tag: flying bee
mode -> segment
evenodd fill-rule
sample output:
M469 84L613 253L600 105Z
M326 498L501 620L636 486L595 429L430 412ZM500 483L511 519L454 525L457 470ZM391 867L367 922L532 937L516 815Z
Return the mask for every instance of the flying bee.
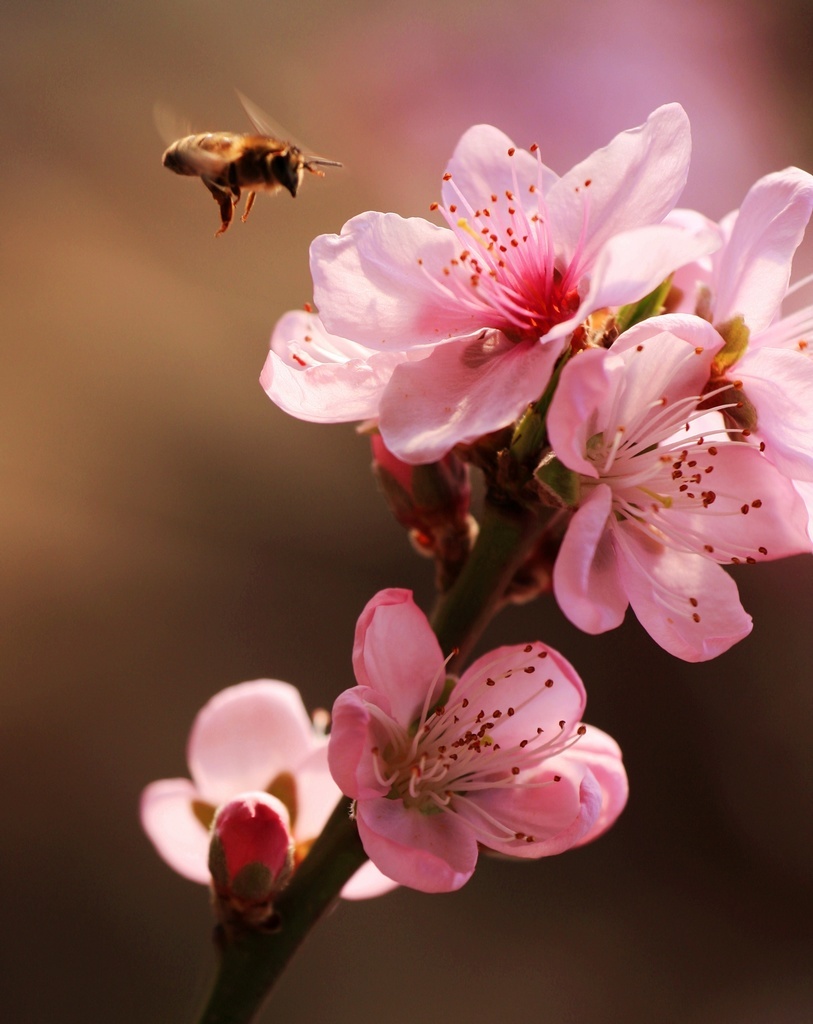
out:
M242 221L246 221L258 191L273 193L285 189L295 198L305 171L323 178L322 166L342 166L339 162L312 155L305 155L299 145L280 139L270 119L238 92L238 96L258 134L242 134L227 132L213 132L185 136L172 143L163 154L163 165L178 174L200 178L219 205L221 225L214 237L220 236L228 229L243 189L248 190ZM156 121L162 120L163 111L156 109Z

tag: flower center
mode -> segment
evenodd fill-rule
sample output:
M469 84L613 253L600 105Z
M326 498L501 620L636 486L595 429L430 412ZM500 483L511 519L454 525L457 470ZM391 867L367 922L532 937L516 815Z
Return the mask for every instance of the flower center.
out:
M427 814L454 811L482 791L517 786L543 787L559 781L558 775L540 781L537 770L543 761L565 750L582 736L586 728L565 722L538 724L539 698L554 686L554 678L546 678L527 688L527 694L514 706L499 702L499 684L517 673L544 675L544 660L549 656L541 644L530 644L519 650L515 664L506 669L503 656L500 671L489 676L489 665L475 677L454 684L443 704L430 708L427 704L411 729L403 729L371 705L370 710L386 728L387 740L372 750L375 773L380 783L389 787L388 798L401 800L405 806ZM533 841L533 837L518 834L484 814L480 826L489 839Z
M762 507L762 498L725 488L715 487L715 465L721 450L733 445L742 446L750 431L726 428L721 416L733 406L728 400L714 405L714 394L691 396L672 403L663 397L636 411L625 423L611 415L609 428L590 439L587 455L600 474L598 480L583 480L586 485L601 483L611 486L614 522L631 526L678 550L700 553L718 562L753 563L768 554L766 547L761 545L746 549L735 541L724 547L718 542L722 532L715 528L716 546L705 543L696 519L670 513L695 513L712 516L747 514ZM731 394L727 385L715 392L719 400ZM709 414L721 414L709 419Z
M549 333L554 326L573 317L580 305L579 285L581 241L569 265L557 257L549 228L549 219L542 186L542 167L537 146L532 146L539 167L538 182L526 187L532 201L517 199L524 194L512 165L514 189L501 194L491 193L487 204L479 207L470 202L447 172L443 178L456 194L458 201L445 206L435 203L429 208L439 211L460 242L459 252L442 270L442 280L431 279L444 296L472 311L474 328L483 327L501 330L515 341L536 341ZM587 222L586 202L582 240ZM515 151L512 147L507 153L512 157Z

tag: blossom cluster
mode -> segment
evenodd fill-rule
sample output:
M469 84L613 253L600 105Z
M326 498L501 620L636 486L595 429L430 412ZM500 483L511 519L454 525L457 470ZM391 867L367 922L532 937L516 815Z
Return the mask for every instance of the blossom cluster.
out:
M373 435L374 465L385 499L420 551L436 558L438 590L452 589L477 542L468 466L484 471L487 499L534 521L533 545L492 606L549 588L572 623L593 635L620 625L630 605L652 639L687 662L715 658L749 633L752 623L724 566L757 563L813 550L813 367L806 337L813 327L813 304L787 314L792 261L813 210L813 176L794 167L765 176L751 188L739 209L718 223L676 205L688 174L691 135L683 108L671 103L560 177L543 163L537 146L523 151L494 126L476 125L463 135L444 174L434 221L368 212L313 242L310 255L316 305L281 317L260 381L272 400L295 417L318 422L361 422ZM277 897L321 833L337 800L346 798L368 861L346 884L341 895L366 898L402 884L426 892L454 891L470 878L482 850L525 860L558 853L593 840L615 821L627 801L627 779L617 743L583 721L585 689L572 664L542 641L501 647L477 658L459 676L409 591L389 588L372 597L358 620L352 654L356 683L334 701L329 735L311 721L295 688L273 679L240 684L218 694L197 715L187 747L191 779L168 779L146 787L141 821L161 856L184 877L210 883L223 925L269 926Z
M369 211L351 219L338 235L320 236L310 249L317 313L310 309L286 313L275 329L260 382L274 402L295 417L322 422L373 421L391 455L409 465L438 463L453 452L476 461L477 448L497 432L511 430L529 409L545 407L545 441L535 455L536 501L541 511L557 510L557 550L551 573L554 596L574 625L595 634L619 626L629 605L652 637L669 652L691 662L716 657L750 632L751 622L723 565L748 564L811 551L810 510L813 506L813 364L805 337L813 326L813 304L783 316L793 258L813 209L813 176L794 167L765 176L752 187L739 210L716 223L694 211L675 208L688 173L691 131L682 107L672 104L657 109L642 126L619 135L561 177L544 165L537 146L525 152L493 126L477 125L463 135L442 178L441 199L431 207L443 223Z
M212 698L196 717L188 744L188 761L193 779L176 778L151 783L141 797L141 822L161 856L181 875L203 884L212 878L219 911L257 924L273 913L273 899L310 849L342 792L353 800L359 833L369 860L343 888L344 898L379 896L399 883L425 892L453 891L472 875L480 847L519 858L541 858L593 840L614 822L627 801L627 780L617 744L601 730L583 725L585 688L572 666L558 653L540 642L501 648L476 660L458 679L447 674L445 660L430 625L407 590L380 591L367 605L357 623L353 660L358 685L337 697L329 739L315 730L294 687L276 680L260 680L231 687Z

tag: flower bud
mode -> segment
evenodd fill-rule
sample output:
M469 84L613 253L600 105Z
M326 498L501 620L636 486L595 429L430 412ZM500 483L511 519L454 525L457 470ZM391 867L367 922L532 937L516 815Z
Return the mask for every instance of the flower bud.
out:
M379 433L371 436L374 472L395 518L405 527L431 533L433 527L443 526L450 522L464 520L468 512L471 490L466 465L451 452L440 461L425 465L411 465L403 462L390 452Z
M396 520L408 529L413 545L419 553L435 559L437 568L437 584L441 592L445 591L455 579L471 548L476 532L476 524L469 514L471 490L467 465L451 451L439 462L417 465L404 463L389 451L380 435L371 435L373 471L387 503Z
M224 925L258 927L267 924L273 913L273 901L289 880L294 864L294 842L290 829L289 815L284 803L263 791L242 794L218 808L213 821L209 849L209 862L217 914Z

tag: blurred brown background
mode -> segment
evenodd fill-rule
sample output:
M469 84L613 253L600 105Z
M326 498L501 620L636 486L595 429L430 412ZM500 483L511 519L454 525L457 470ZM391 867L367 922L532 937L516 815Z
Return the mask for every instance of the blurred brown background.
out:
M27 4L10 0L0 16L2 161L1 644L3 1019L28 1024L191 1022L213 967L206 891L173 875L143 837L137 819L138 792L151 779L186 774L183 745L198 706L223 686L264 675L294 681L310 707L326 705L352 680L349 658L355 619L370 595L383 586L409 586L429 605L430 567L413 556L373 490L366 447L348 427L316 427L286 419L256 385L274 319L311 298L308 242L366 208L424 215L458 135L473 122L495 122L523 145L539 141L546 162L560 172L668 99L683 101L693 121L696 157L684 201L716 217L736 206L755 177L794 162L813 170L809 10L805 4L738 5L733 21L717 3L414 0L410 5L225 2ZM592 847L533 865L485 861L463 892L433 899L403 890L373 903L343 905L314 933L286 976L264 1020L306 1021L531 1020L546 1024L799 1024L813 1020L813 964L811 563L798 560L740 573L743 602L757 622L753 636L712 665L687 666L661 653L634 622L599 639L579 636L549 602L504 614L485 638L490 645L540 638L559 646L579 667L591 692L588 720L616 735L625 750L632 786L630 806L614 831ZM233 91L235 85L344 170L307 183L298 199L260 197L250 220L216 241L217 209L201 184L166 173L151 113L155 100L168 103L200 130L247 128Z

